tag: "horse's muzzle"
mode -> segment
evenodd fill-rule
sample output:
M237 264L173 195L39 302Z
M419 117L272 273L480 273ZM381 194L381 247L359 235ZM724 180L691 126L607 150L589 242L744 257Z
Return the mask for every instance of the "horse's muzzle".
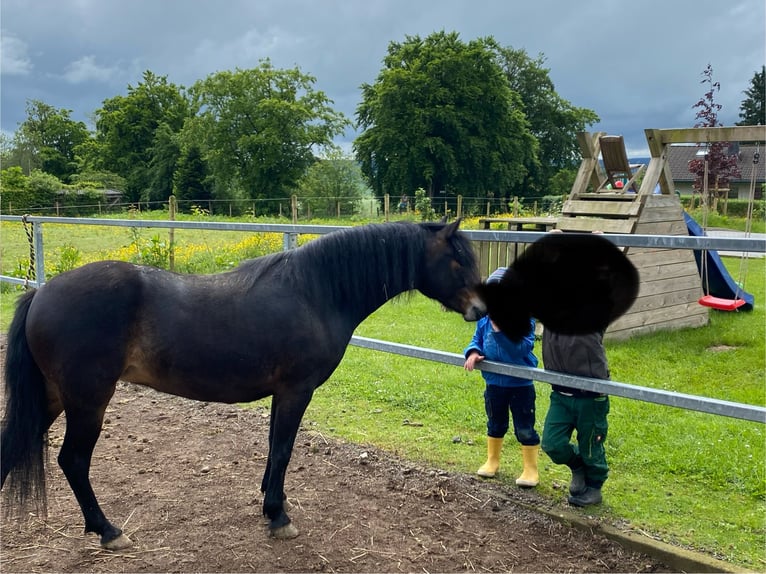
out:
M473 295L469 301L469 304L466 310L463 314L464 320L470 322L477 321L487 314L487 309L485 304L477 295Z

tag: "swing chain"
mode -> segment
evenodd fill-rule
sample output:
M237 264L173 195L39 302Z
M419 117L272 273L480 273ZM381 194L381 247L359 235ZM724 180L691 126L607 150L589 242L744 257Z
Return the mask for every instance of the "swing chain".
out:
M29 244L29 264L23 284L24 289L28 289L30 280L36 279L35 266L35 253L34 240L31 226L28 220L29 214L24 214L21 218L25 232L27 236Z

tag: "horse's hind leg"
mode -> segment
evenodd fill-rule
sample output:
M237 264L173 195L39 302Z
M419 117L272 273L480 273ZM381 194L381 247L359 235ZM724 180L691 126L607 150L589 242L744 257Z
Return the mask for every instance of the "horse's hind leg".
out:
M102 511L98 503L89 479L89 471L93 452L101 430L106 403L100 408L66 407L66 431L62 447L59 454L58 461L81 508L85 521L85 532L93 532L100 535L102 547L114 550L125 548L132 544L129 538L118 528L111 524Z

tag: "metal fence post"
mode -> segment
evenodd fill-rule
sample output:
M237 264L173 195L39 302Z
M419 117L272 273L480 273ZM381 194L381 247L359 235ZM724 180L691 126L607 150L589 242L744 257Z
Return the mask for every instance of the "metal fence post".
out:
M37 286L38 287L42 286L45 282L44 248L43 247L43 224L39 222L32 222L35 257L35 278Z
M286 251L297 248L298 244L298 233L285 232L283 235L283 251Z

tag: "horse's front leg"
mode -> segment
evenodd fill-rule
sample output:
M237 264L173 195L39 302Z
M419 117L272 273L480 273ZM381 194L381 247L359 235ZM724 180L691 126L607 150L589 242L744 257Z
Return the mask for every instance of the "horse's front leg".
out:
M284 486L286 470L289 463L300 423L313 394L313 390L296 395L289 396L273 395L269 436L269 456L262 486L264 493L263 513L270 521L270 528L272 536L285 539L297 537L299 530L292 524L284 509Z

